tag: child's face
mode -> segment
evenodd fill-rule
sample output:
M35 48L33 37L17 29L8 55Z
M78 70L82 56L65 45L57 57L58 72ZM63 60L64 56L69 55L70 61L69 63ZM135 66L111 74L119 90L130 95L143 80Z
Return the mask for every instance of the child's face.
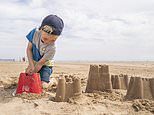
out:
M58 37L57 35L50 35L42 30L40 30L41 32L42 37L42 41L46 44L52 43L56 41Z

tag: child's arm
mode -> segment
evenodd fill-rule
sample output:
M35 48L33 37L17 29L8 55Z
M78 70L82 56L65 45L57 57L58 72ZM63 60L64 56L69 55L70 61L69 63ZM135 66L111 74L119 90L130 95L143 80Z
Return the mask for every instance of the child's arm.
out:
M27 69L26 72L27 73L32 73L30 72L34 71L34 64L32 54L32 43L30 42L28 42L27 50L26 54L27 53L28 60L29 64Z
M32 54L32 44L33 43L29 42L27 48L27 55L29 63L29 65L27 69L26 68L26 73L33 74L33 73L37 73L42 67L46 61L45 59L41 59L38 63L37 61L35 65L34 64Z
M42 58L42 59L39 60L35 65L35 67L33 73L37 73L42 67L45 63L46 61L46 60Z
M48 49L46 49L45 53L41 59L40 59L38 63L37 61L37 64L35 66L35 72L38 72L40 70L47 60L53 59L53 58L55 54L55 46L50 46L52 47L48 47Z
M51 59L52 56L52 59L55 53L55 47L49 47L51 48L47 49L43 57L36 63L34 71L35 73L39 71L45 63L46 61Z
M27 72L31 74L39 72L40 70L47 60L48 60L52 57L54 56L55 52L55 47L52 47L47 50L44 55L39 61L35 63L35 66L34 64L32 56L32 44L30 41L28 44L27 51L27 55L29 62L30 69L28 66L28 68L32 71Z

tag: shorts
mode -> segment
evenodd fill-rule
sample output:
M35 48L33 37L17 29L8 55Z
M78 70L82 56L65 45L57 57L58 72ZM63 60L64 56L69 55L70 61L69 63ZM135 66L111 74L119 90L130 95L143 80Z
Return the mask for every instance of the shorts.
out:
M42 66L41 70L39 71L41 79L41 81L43 81L49 83L50 81L50 77L52 73L53 72L52 67L46 66Z

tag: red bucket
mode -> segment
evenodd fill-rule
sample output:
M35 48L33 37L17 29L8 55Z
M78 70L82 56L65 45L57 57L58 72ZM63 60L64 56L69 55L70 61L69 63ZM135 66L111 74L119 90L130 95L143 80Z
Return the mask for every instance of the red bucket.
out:
M32 74L34 75L28 75L25 73L21 73L19 78L18 85L16 92L16 94L20 94L24 92L30 93L34 93L38 94L42 93L42 87L40 77L41 76L37 73Z

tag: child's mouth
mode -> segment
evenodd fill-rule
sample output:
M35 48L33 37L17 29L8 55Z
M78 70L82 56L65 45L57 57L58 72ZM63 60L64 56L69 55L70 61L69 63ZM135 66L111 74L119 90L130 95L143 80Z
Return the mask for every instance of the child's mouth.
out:
M47 38L43 38L42 41L45 42L49 40Z

